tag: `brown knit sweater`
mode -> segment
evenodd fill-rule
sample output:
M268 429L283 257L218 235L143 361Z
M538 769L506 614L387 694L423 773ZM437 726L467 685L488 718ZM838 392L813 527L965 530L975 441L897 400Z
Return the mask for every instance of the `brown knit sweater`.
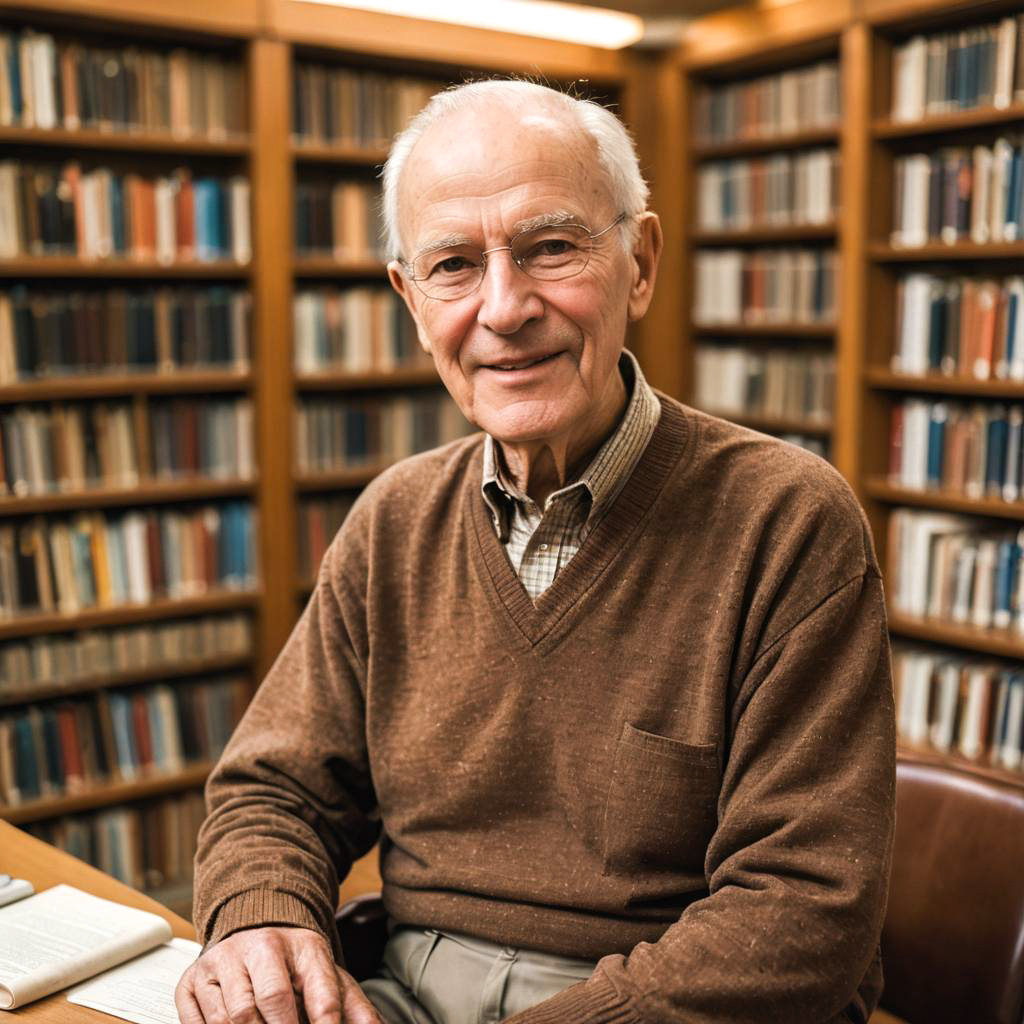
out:
M647 449L613 507L535 605L507 561L480 496L481 436L402 462L364 491L325 558L314 595L293 635L257 694L207 787L210 810L197 856L196 925L208 943L246 926L275 923L311 926L331 937L339 877L381 836L385 905L397 921L476 935L500 943L602 960L591 979L514 1018L516 1024L802 1022L865 1021L881 989L877 947L884 907L893 821L894 725L881 582L863 517L845 483L826 463L795 448L696 412L660 395L664 412Z

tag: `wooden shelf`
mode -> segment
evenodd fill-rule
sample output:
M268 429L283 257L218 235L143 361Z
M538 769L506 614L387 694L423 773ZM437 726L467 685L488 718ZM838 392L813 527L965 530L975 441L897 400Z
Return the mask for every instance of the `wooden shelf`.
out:
M871 497L889 504L897 504L1015 520L1024 522L1024 501L1010 502L991 497L974 498L958 493L941 490L918 490L891 484L886 478L877 476L866 479L864 487L865 492Z
M296 473L294 480L296 489L300 491L314 491L361 488L365 486L393 463L378 463L364 467L313 473Z
M164 264L158 262L115 259L89 261L73 256L54 256L50 257L20 257L0 260L0 278L49 277L132 279L243 279L249 276L250 270L248 265L225 261L211 262L184 262Z
M990 243L982 245L967 241L953 244L933 243L918 247L896 247L882 243L871 243L868 248L869 256L875 261L881 263L902 263L954 261L1017 260L1024 259L1024 241Z
M865 380L870 386L881 390L901 392L918 392L1000 399L1024 399L1024 381L994 380L984 380L933 373L926 375L914 375L897 373L885 368L871 367L865 371Z
M704 143L695 144L692 150L694 158L698 160L709 160L765 154L780 150L789 150L820 146L839 145L839 126L831 129L823 129L769 137L732 140L726 142Z
M905 139L964 130L995 128L1024 122L1024 105L1017 104L1005 109L997 109L993 107L954 112L940 115L929 115L913 122L901 122L886 118L876 119L872 124L872 133L876 139Z
M760 431L772 433L792 433L820 437L830 437L834 428L832 423L796 418L778 417L742 412L723 411L701 406L708 414Z
M362 373L352 373L330 372L297 374L295 378L296 388L301 391L340 391L412 387L440 386L441 382L434 365L407 367L388 371L373 371Z
M0 403L27 402L69 398L94 398L124 396L216 392L240 392L252 389L253 377L249 372L240 372L181 369L165 373L116 374L96 376L46 377L0 386Z
M295 160L299 162L337 164L375 168L381 165L387 160L388 148L372 149L326 143L315 143L292 140L292 154Z
M913 617L890 610L888 614L889 631L892 635L920 640L979 653L1024 660L1024 636L1008 630L993 630L937 619Z
M980 760L971 760L958 753L944 753L931 748L913 745L902 739L898 741L897 754L899 759L953 767L968 774L1008 784L1018 788L1024 788L1024 772L1014 772L1004 768L991 765Z
M251 669L253 653L238 655L224 655L202 659L187 658L156 666L75 679L65 683L52 683L15 690L0 690L0 707L24 703L37 702L50 699L61 699L79 694L197 675Z
M77 492L0 498L0 516L33 514L55 511L70 511L153 503L180 502L239 496L254 494L258 483L257 479L239 480L218 480L199 478L192 478L175 481L141 481L138 485L124 488L106 487Z
M835 240L837 233L837 226L833 223L821 225L810 224L777 226L767 225L738 229L708 230L700 229L695 232L692 238L693 244L699 246L750 245L758 244L812 242Z
M0 640L19 638L24 636L70 631L87 628L140 623L173 618L205 615L214 612L253 608L258 604L261 594L259 590L225 590L187 599L156 598L144 604L127 604L114 607L92 608L74 613L36 612L22 613L0 619Z
M51 129L29 128L18 126L0 126L0 145L9 144L41 145L82 150L112 150L130 152L148 152L195 156L223 156L238 157L248 155L252 145L247 137L217 140L177 136L170 133L154 133L148 132Z
M212 762L202 762L172 775L155 775L137 781L96 783L77 793L35 800L14 806L0 806L0 817L13 824L19 824L151 797L202 786L213 766Z
M780 323L706 324L694 323L691 328L697 337L746 338L788 338L811 339L832 339L836 333L835 324Z
M328 257L295 257L293 264L293 271L296 277L307 277L353 279L374 278L382 279L386 277L386 263L373 260L340 262Z

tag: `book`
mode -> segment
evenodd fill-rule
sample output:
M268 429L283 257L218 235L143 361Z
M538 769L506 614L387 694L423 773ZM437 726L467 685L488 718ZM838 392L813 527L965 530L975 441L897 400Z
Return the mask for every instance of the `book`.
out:
M157 915L92 895L69 885L61 884L38 894L30 895L0 908L0 1009L11 1010L99 974L168 942L173 937L169 923Z

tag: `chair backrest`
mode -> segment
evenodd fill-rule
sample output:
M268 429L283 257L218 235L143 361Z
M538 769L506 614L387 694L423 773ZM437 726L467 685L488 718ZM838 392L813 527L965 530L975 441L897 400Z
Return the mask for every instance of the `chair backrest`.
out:
M897 826L889 904L881 943L886 986L881 1005L914 1024L1021 1024L1024 1019L1024 778L1020 787L965 770L913 757L902 757L897 767Z

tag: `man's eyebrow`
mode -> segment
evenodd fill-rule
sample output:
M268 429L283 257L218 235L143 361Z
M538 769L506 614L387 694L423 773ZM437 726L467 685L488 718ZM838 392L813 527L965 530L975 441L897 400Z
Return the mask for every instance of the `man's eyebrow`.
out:
M513 227L513 232L517 234L542 228L574 224L583 226L581 221L577 214L563 210L542 214L516 223Z
M420 257L439 250L459 246L465 246L473 244L472 240L466 235L449 235L435 240L429 243L414 254L413 261Z

